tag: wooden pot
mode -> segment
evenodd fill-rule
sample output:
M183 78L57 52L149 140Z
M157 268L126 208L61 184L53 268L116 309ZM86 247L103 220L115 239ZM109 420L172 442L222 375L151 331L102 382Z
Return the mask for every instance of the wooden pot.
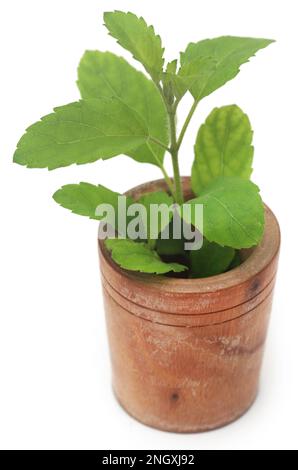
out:
M265 232L262 242L255 249L243 250L242 255L245 260L240 266L226 273L203 279L182 279L137 273L123 270L113 262L103 243L99 242L100 261L107 327L111 355L113 388L119 402L128 413L143 423L166 431L189 432L209 430L226 424L241 416L250 406L256 397L276 274L280 242L279 225L274 215L267 206ZM164 180L160 180L136 187L128 193L136 198L147 192L165 188ZM183 178L183 187L186 198L191 196L189 178Z

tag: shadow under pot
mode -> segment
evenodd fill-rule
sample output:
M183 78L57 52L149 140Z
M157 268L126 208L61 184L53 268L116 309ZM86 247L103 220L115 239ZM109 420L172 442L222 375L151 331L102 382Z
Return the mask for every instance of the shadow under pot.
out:
M265 233L262 241L256 248L241 252L244 259L241 265L223 274L201 279L183 279L137 273L124 270L114 263L103 242L99 240L99 251L107 328L111 355L113 388L119 402L128 413L143 423L165 431L182 432L194 432L208 430L225 425L239 417L248 409L255 399L257 393L261 364L271 308L280 244L280 234L277 220L269 208L265 206ZM133 188L128 194L136 198L147 192L166 189L164 181L159 180ZM186 199L191 197L189 178L183 178L183 188Z

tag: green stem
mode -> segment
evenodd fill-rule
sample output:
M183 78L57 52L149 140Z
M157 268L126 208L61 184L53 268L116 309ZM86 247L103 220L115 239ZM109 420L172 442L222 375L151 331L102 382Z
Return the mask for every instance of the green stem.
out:
M174 176L175 187L176 197L176 201L179 205L183 204L184 200L183 195L181 181L179 166L178 157L178 152L176 151L172 153L172 161Z
M182 204L184 201L182 189L178 158L178 154L179 148L177 144L176 127L176 113L177 107L174 103L170 105L164 95L163 90L160 84L157 84L157 87L160 93L166 108L169 116L169 120L171 139L171 144L170 151L172 159L173 170L173 174L175 187L175 200L178 204Z
M199 102L200 101L194 101L194 102L191 108L183 126L177 142L177 144L178 150L179 150L183 140L185 134L192 117L196 109Z
M169 109L170 126L171 138L171 153L173 169L176 197L176 202L179 204L183 204L184 201L183 196L179 166L178 155L178 150L176 133L176 129L175 112L173 109Z
M170 192L174 199L176 199L175 190L174 186L171 179L168 174L166 170L153 149L149 142L147 142L150 149L161 171L163 175L168 187Z
M150 249L153 250L155 249L157 240L156 239L152 239L148 238L147 242L149 246Z
M171 179L167 173L163 165L161 165L160 168L163 174L165 180L173 198L176 199L175 193L175 189Z

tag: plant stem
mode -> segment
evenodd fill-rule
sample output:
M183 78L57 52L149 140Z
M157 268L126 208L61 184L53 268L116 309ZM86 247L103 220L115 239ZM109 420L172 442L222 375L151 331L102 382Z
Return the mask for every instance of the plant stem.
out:
M156 239L152 239L148 238L147 242L149 246L150 249L153 250L155 249L157 239L156 241Z
M160 168L163 174L165 180L173 198L176 199L175 193L175 189L171 179L167 173L163 165L161 165Z
M179 204L183 204L184 201L183 196L179 166L178 155L178 151L179 149L177 144L176 129L176 118L175 111L173 107L169 107L170 128L171 136L171 153L173 169L176 197L176 202Z
M196 109L199 102L199 101L195 100L191 108L183 126L177 142L177 144L178 150L179 150L183 140L185 134L192 117Z
M175 190L174 186L171 179L168 174L166 170L153 149L149 142L148 141L148 145L162 173L166 182L170 192L174 199L176 199Z
M179 205L183 204L184 200L182 189L180 173L179 167L178 156L178 152L176 151L172 153L172 162L174 175L175 189L176 197L176 201Z
M176 127L176 113L177 107L175 103L169 104L163 92L161 85L158 82L157 87L160 93L166 108L169 116L169 120L171 139L171 144L170 151L172 159L173 172L175 188L175 201L179 204L183 204L184 200L183 196L179 166L178 156L179 148L177 144Z

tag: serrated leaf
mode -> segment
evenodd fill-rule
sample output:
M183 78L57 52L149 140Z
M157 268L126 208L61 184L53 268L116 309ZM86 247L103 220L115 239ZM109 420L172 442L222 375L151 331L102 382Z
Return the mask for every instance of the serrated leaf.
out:
M178 63L177 59L175 59L167 64L166 68L166 72L164 74L165 78L165 82L166 80L167 75L171 76L176 74L177 68L177 63Z
M145 273L165 274L171 271L178 272L184 271L187 267L177 263L167 263L163 262L156 252L150 249L148 245L144 243L135 242L128 239L106 239L106 245L112 256L113 260L123 268L134 271L139 271Z
M245 179L249 179L252 172L253 149L252 142L253 132L247 115L236 105L232 105L219 108L215 108L209 115L204 123L199 130L195 145L195 159L192 168L192 189L195 194L200 195L201 191L220 176L237 176Z
M190 267L190 278L198 278L207 277L219 274L225 272L231 263L233 259L235 254L235 250L230 247L224 247L217 244L213 242L210 242L205 238L203 244L201 248L197 250L193 250L189 251Z
M216 64L215 60L211 58L207 57L198 57L188 62L184 62L179 70L177 76L173 77L175 91L175 95L179 101L189 89L195 100L199 100L200 98L206 82L209 78L210 74L215 70Z
M133 67L124 59L109 52L90 51L86 51L80 62L78 70L78 85L83 99L104 97L108 98L115 97L121 100L127 105L141 116L148 128L149 132L154 138L167 145L169 140L166 109L159 93L155 85L142 73L138 71ZM130 150L127 154L136 160L157 165L158 163L150 148L146 142L136 149ZM165 150L151 141L151 145L159 161L162 163Z
M18 143L14 156L14 162L33 168L46 168L53 169L70 165L74 163L81 164L93 162L99 159L107 159L123 153L127 153L137 148L148 140L149 134L145 124L137 113L120 100L116 98L103 98L99 99L90 99L72 103L61 107L55 108L53 113L46 116L36 123L29 127Z
M164 61L163 56L164 49L162 47L160 37L155 34L153 26L148 26L142 17L138 17L132 13L126 13L121 11L105 12L104 17L105 24L111 36L113 36L121 46L131 52L134 58L143 64L146 70L151 76L153 80L157 82L161 79Z
M215 61L216 68L207 75L200 85L201 89L199 94L193 93L194 99L199 100L207 96L233 78L238 74L240 66L246 62L259 50L266 47L274 41L266 39L226 36L216 38L203 40L196 43L190 43L184 53L181 53L181 62L182 66L199 58L209 58Z
M127 207L133 203L133 198L122 196L118 193L111 190L101 185L95 185L84 182L77 184L71 184L65 185L54 193L53 198L58 204L76 214L89 217L90 219L101 220L103 217L96 214L96 208L101 204L110 204L114 209L116 217L118 217L118 202L119 196L125 199L126 205Z
M104 219L106 223L114 228L121 236L126 237L127 231L127 225L131 219L127 214L127 208L134 203L132 197L124 196L101 185L96 186L85 182L80 182L82 183L65 185L54 193L53 198L58 204L76 214L89 217L91 219L100 220ZM119 207L119 198L121 195L121 204ZM100 205L104 205L107 207L102 207L100 211ZM125 217L123 220L123 213Z
M154 204L156 209L163 210L163 206L166 209L173 205L174 201L172 197L164 191L158 191L149 193L143 195L137 202L145 207L147 216L145 223L147 230L147 238L149 242L153 241L152 247L154 245L160 232L162 232L169 223L173 215L172 212L169 212L169 218L163 217L162 218L161 213L154 212L154 213L151 212L151 208ZM157 214L157 218L155 221L154 214Z
M220 177L206 188L203 191L200 196L188 202L191 207L191 216L182 212L182 216L188 223L192 223L197 229L202 231L202 227L196 223L194 206L197 204L203 204L203 234L205 238L211 242L215 242L223 246L227 246L238 249L243 248L247 248L257 244L261 241L264 230L264 207L259 193L259 189L255 184L250 181L235 177Z

